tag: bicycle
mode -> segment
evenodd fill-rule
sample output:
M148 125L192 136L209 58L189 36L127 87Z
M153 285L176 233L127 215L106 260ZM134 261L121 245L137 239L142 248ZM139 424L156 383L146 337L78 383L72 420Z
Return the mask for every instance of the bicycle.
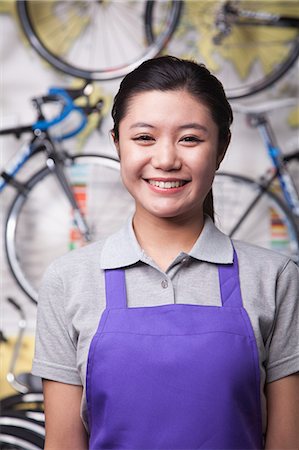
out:
M7 413L6 415L0 417L0 450L40 450L44 448L45 436L45 431L44 427L38 424L23 413Z
M37 121L30 125L0 130L0 135L13 135L17 137L29 132L30 137L0 175L0 193L9 185L16 189L16 194L9 208L5 226L5 248L8 264L17 283L33 302L37 302L37 291L44 271L53 259L73 248L103 237L119 227L132 208L132 200L121 184L118 159L99 154L87 154L73 155L62 147L62 141L78 134L86 125L88 114L101 111L101 101L95 105L77 106L74 100L80 97L88 98L90 84L86 83L82 89L51 88L46 96L37 97L32 100L37 113ZM35 159L38 154L43 155L45 163L41 166L38 158L38 168L24 183L17 179L18 173L31 159ZM81 121L70 131L64 131L61 136L54 133L58 126L65 123L75 113ZM54 118L47 120L44 113L45 107L53 104L59 109Z
M43 406L43 396L41 379L28 373L23 373L16 376L15 371L16 362L18 358L26 325L26 317L21 305L12 298L7 298L8 301L18 313L20 317L18 325L19 330L11 359L9 370L7 374L7 380L18 393L1 399L0 404L0 450L38 450L44 448L45 432L45 422ZM2 332L3 341L7 341Z
M103 81L122 77L143 61L156 56L165 46L172 34L178 19L181 6L180 2L174 1L169 2L151 1L113 1L109 0L99 1L37 1L18 1L16 6L20 23L25 34L33 48L55 68L73 76L86 79ZM150 43L146 41L146 36L144 24L148 17L158 22L159 31L152 38Z
M19 0L17 4L18 16L24 32L33 48L54 67L75 77L102 81L122 77L147 58L155 57L166 48L166 52L174 55L195 59L202 62L221 79L229 98L234 99L254 94L270 86L282 77L295 63L299 54L299 18L297 2L293 0L281 2L273 0L256 1L244 0L227 1L223 0L195 1L191 0L163 1L126 2L102 1L51 1Z
M258 130L272 163L268 171L258 179L254 180L238 174L221 172L217 173L213 186L216 216L216 222L219 228L225 231L229 236L247 241L257 245L276 250L289 256L298 264L299 260L299 196L298 192L299 178L296 185L294 178L291 174L289 167L290 162L297 162L297 168L299 161L299 149L285 155L279 147L267 116L269 112L280 108L297 105L297 100L293 98L274 100L258 105L250 106L236 103L232 104L233 110L246 115L249 126Z
M179 22L180 25L167 46L166 52L178 56L182 56L202 62L222 81L227 94L230 99L235 99L255 94L274 84L294 65L298 58L299 52L299 20L298 5L296 1L285 1L281 2L269 0L259 1L246 0L224 1L211 0L207 1L196 1L184 0ZM146 28L148 43L154 38L156 33L153 25Z

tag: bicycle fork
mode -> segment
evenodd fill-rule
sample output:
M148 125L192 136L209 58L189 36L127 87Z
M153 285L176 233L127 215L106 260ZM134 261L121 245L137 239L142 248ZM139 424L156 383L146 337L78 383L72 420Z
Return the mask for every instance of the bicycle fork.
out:
M73 212L75 222L77 226L79 231L86 241L91 241L91 232L84 216L77 201L72 188L68 180L64 169L65 165L64 163L64 159L58 156L57 152L49 151L48 153L47 164L48 169L54 174L65 194L69 202Z

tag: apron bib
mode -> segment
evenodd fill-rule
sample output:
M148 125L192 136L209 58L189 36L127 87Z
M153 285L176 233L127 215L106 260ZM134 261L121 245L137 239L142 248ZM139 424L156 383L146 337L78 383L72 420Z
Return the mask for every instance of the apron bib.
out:
M105 270L106 294L106 307L91 343L88 356L86 389L90 434L90 450L113 449L147 450L242 449L259 449L263 447L262 436L258 350L250 320L242 304L236 252L234 255L234 263L230 265L219 265L218 269L222 306L208 306L177 304L149 307L127 307L124 269Z

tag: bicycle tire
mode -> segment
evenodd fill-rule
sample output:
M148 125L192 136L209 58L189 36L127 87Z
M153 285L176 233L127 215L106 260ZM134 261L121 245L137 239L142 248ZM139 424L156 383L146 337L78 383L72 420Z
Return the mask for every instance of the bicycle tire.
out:
M233 238L249 242L249 243L277 251L291 258L298 264L299 262L299 232L291 212L282 201L274 192L267 190L260 184L249 178L231 173L220 172L216 174L213 186L215 217L215 221L218 228ZM249 206L254 200L257 200L255 205L251 208L248 214L241 222L233 234L232 231L239 220L243 217L245 212Z
M180 57L196 60L203 63L222 81L228 98L235 99L250 96L263 90L277 82L295 63L299 55L299 21L298 6L296 2L288 1L281 2L269 0L265 1L240 0L229 2L244 10L275 13L294 18L292 27L288 27L253 25L241 25L241 21L232 24L230 33L217 45L213 40L216 34L215 27L215 19L223 2L218 0L200 1L185 0L183 13L176 31L165 49L165 53ZM145 18L147 39L150 44L155 38L156 33L150 9L147 10L148 14Z
M26 191L17 193L8 213L5 230L5 246L7 258L12 273L20 287L33 301L37 303L37 293L44 271L51 261L71 249L85 244L71 216L72 212L66 197L52 172L46 167L35 174L28 182L25 187ZM121 183L118 161L108 156L85 154L78 156L70 156L65 162L65 171L81 206L85 213L85 218L92 231L92 241L101 239L119 228L133 209L134 205L132 199Z
M122 77L132 70L145 60L156 56L166 44L174 31L177 20L179 9L176 1L151 1L143 2L130 0L121 2L117 1L101 2L97 0L81 1L23 0L18 0L17 5L17 12L21 26L31 46L56 69L78 78L103 81ZM149 44L145 38L144 8L153 10L159 9L159 31Z
M42 449L44 448L45 434L45 430L44 426L27 417L25 413L20 412L16 413L2 412L0 419L0 447L2 450L11 449L18 449L31 450Z
M31 410L36 411L43 412L43 406L44 400L43 393L30 392L26 394L17 394L8 396L0 399L0 411L13 411L24 410L28 411Z
M44 446L40 447L35 445L36 444L32 444L30 440L28 442L27 437L24 439L17 437L12 434L8 433L7 434L1 433L0 434L0 450L41 450L45 447ZM29 439L31 438L31 433L30 436Z

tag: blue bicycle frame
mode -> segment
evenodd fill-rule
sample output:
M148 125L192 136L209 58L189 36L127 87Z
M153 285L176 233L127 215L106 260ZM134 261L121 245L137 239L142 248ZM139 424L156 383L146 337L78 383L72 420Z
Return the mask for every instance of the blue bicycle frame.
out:
M21 134L30 131L34 136L30 143L23 146L21 148L9 163L8 167L0 174L0 194L10 182L31 157L35 152L38 145L34 142L38 139L42 132L48 133L52 127L60 123L68 117L72 112L77 111L80 115L80 124L73 130L58 137L53 137L53 141L60 141L71 138L81 132L85 127L87 123L87 117L82 108L76 105L71 97L64 88L54 87L49 89L48 94L45 98L52 99L52 101L57 101L61 102L63 106L58 116L50 120L47 120L43 118L38 120L33 124L29 126L0 130L0 135L11 134L19 135ZM39 143L43 143L41 139Z
M276 175L278 179L285 199L292 212L295 216L299 217L299 196L293 181L290 175L287 170L284 170L284 158L283 154L281 150L276 142L272 129L269 123L265 118L264 115L254 115L251 119L253 126L257 127L266 148L274 166L276 171Z

